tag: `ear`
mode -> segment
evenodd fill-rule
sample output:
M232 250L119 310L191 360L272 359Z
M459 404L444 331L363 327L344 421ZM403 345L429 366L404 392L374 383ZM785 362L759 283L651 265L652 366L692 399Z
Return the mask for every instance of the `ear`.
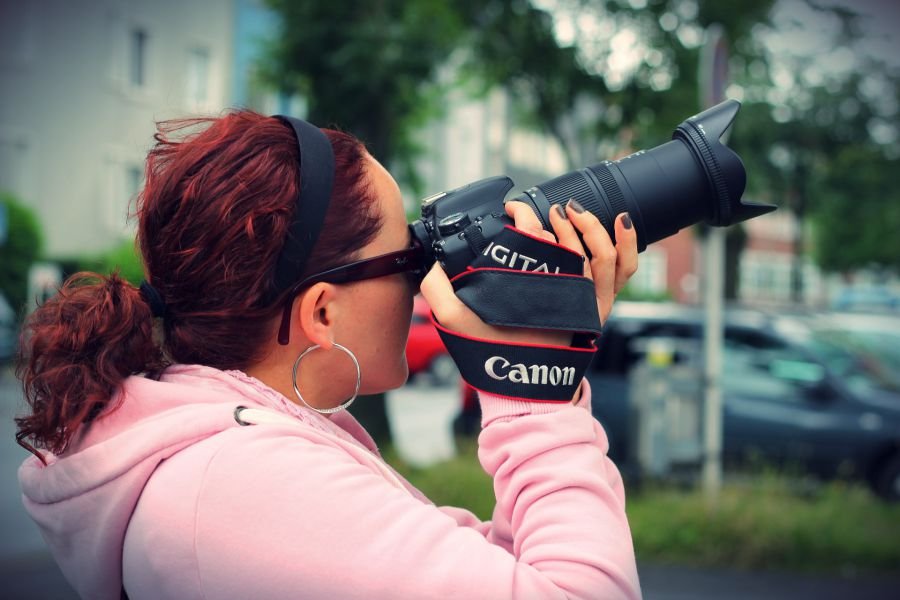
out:
M297 317L294 327L299 328L299 333L311 342L320 346L325 349L330 349L334 342L334 325L338 309L336 301L337 289L334 285L326 283L316 283L295 300L294 313Z

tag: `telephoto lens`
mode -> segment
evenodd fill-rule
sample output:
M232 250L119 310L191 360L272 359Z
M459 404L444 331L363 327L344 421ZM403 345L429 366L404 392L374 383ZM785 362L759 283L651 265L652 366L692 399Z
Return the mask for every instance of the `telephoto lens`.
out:
M641 150L619 160L609 160L565 174L530 188L512 198L532 206L545 228L550 231L549 211L554 204L564 204L573 198L597 217L614 240L614 217L628 211L636 231L639 251L643 251L647 245L676 233L682 228L702 222L715 226L728 226L775 210L776 206L741 202L746 183L746 174L740 158L720 140L735 118L741 106L736 100L727 100L686 120L675 129L672 140L649 150ZM482 180L426 198L422 204L422 218L409 226L423 249L428 266L437 259L451 276L461 272L511 220L504 214L503 203L513 184L509 178L500 176Z
M560 176L531 188L515 199L533 204L545 227L550 230L548 212L553 204L564 203L573 198L596 216L614 239L614 219L621 212L628 211L637 232L639 250L643 251L647 245L672 235L687 226L701 222L716 226L727 226L774 210L775 206L740 203L746 182L745 170L739 156L719 140L741 109L738 101L728 100L686 120L676 128L672 140L649 150L641 150L616 161L607 161Z

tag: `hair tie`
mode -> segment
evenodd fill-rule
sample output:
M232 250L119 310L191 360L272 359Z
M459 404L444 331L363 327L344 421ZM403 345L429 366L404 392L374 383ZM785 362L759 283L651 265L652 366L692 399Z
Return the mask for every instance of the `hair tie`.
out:
M140 285L140 292L142 296L148 304L151 310L151 314L155 317L160 318L164 318L167 311L167 307L160 293L151 284L146 281L142 281Z

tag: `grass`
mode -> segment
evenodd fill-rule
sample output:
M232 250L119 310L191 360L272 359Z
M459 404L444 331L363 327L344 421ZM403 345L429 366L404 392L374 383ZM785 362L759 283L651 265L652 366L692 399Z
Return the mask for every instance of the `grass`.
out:
M757 475L753 480L725 486L716 505L710 507L700 492L661 488L647 489L629 499L627 510L637 553L640 560L707 566L726 566L750 569L769 569L813 571L900 571L900 506L891 506L877 499L864 487L838 482L824 485L812 494L798 495L790 481L781 475Z
M709 506L700 491L661 486L649 486L628 494L627 510L638 561L712 567L831 572L900 572L900 505L889 505L876 498L863 486L836 481L799 493L791 478L775 473L763 473L724 486L717 505ZM426 469L416 469L402 463L395 453L388 451L386 458L415 485L437 504L465 507L483 519L489 519L494 503L491 480L478 465L474 441L464 440L459 443L459 455L452 460Z
M404 463L392 449L387 449L384 453L384 458L412 483L435 503L442 506L455 506L465 508L471 511L483 520L490 520L495 502L491 478L484 472L477 460L477 448L474 441L460 438L457 442L458 454L453 459L425 469L414 468Z

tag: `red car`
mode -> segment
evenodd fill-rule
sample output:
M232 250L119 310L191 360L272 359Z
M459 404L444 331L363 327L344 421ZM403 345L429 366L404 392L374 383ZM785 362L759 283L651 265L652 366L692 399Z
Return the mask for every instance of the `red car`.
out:
M425 373L436 385L446 385L454 383L458 380L459 374L458 370L430 319L430 307L421 295L417 295L414 300L414 306L409 336L406 348L406 356L409 367L410 378Z

